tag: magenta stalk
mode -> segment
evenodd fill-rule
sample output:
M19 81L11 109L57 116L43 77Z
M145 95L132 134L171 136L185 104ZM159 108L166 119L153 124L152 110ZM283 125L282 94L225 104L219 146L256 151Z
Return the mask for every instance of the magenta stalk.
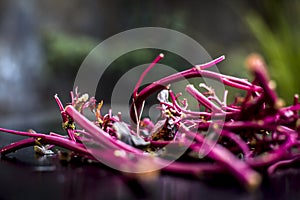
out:
M144 100L151 94L156 92L159 90L165 89L166 86L172 83L185 79L197 77L202 77L214 79L223 83L226 85L237 88L242 90L253 91L261 91L261 88L246 81L242 79L239 80L241 81L237 81L238 79L237 78L223 75L213 72L205 70L199 70L194 67L194 68L189 69L169 76L156 81L149 85L139 92L139 94L135 99L135 105L139 114L141 106L141 105ZM130 110L130 114L131 118L135 123L136 121L135 113L134 109L134 106L132 105ZM212 63L216 64L217 63L211 62Z
M138 94L138 90L143 80L148 73L155 65L157 63L164 57L164 53L163 55L162 53L158 55L154 60L146 69L142 74L139 79L135 87L133 92L134 96L134 98L135 100Z
M213 144L209 141L204 139L200 134L193 133L187 130L185 130L185 134L186 133L188 137L193 138L198 142L199 142L200 146L198 145L192 145L192 148L200 153L203 152L209 157L211 158L224 167L229 171L232 172L235 177L243 183L244 183L246 187L250 190L254 189L255 188L259 185L261 181L261 177L256 171L252 170L250 166L246 163L243 161L238 159L230 152L225 148L218 144Z

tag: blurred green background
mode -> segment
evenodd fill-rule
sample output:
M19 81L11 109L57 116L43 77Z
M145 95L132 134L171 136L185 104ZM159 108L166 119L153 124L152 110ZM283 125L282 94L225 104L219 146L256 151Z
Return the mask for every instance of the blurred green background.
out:
M134 28L152 26L168 28L179 31L193 38L203 46L213 58L225 54L227 59L218 65L220 71L227 74L252 79L244 66L244 61L247 55L253 52L259 52L266 60L272 79L276 81L278 94L288 103L292 103L293 93L299 93L300 52L300 1L294 0L281 1L277 0L270 1L266 0L237 0L225 1L221 0L191 1L161 1L157 0L149 1L121 1L68 0L64 1L52 0L45 1L33 0L20 1L14 0L2 0L0 4L0 124L6 124L38 122L40 120L51 119L55 116L59 117L53 95L57 92L65 103L69 101L69 91L72 90L77 71L85 57L94 47L107 38L122 31ZM114 65L106 74L105 82L112 82L133 66L151 62L158 52L147 49L146 50L133 52L117 60ZM186 68L188 63L171 55L166 63L179 69L181 65ZM109 84L99 98L106 100L113 84ZM239 91L232 91L235 96Z

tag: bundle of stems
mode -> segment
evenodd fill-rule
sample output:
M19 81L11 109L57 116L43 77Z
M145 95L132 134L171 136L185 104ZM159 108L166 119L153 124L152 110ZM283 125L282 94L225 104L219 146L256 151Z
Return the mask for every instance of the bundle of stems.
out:
M145 172L148 166L156 166L153 170L161 170L174 173L198 175L226 173L232 175L249 190L257 188L261 182L262 173L272 174L279 168L283 166L289 166L300 160L300 142L299 95L295 95L293 104L285 107L283 102L277 95L274 88L274 83L270 80L265 63L259 55L253 54L247 58L247 66L254 76L254 80L250 83L248 80L221 74L206 69L224 60L224 55L203 65L196 65L190 69L173 74L156 81L139 91L140 87L145 76L165 55L159 54L140 77L132 94L133 98L130 110L131 122L124 122L121 113L113 114L111 110L105 116L101 112L102 102L97 102L93 97L89 98L87 94L82 95L76 90L71 92L71 102L65 108L56 94L55 99L61 112L63 128L66 130L67 136L55 133L45 134L32 131L17 131L0 127L1 132L27 136L28 138L3 147L0 151L2 156L28 146L34 146L37 153L52 154L57 146L67 149L74 155L116 166L122 164L123 169L132 169L130 171ZM228 104L227 99L228 90L225 90L222 100L216 95L214 89L202 83L198 86L206 91L202 92L193 85L187 85L185 89L199 104L199 110L190 110L187 101L179 94L174 94L171 88L172 83L195 77L202 77L216 80L227 86L246 91L246 95L242 97L236 97L234 102ZM145 101L151 94L156 94L159 102L160 120L155 122L141 117ZM170 146L174 149L186 148L174 162L166 157L160 156L160 152ZM95 121L90 121L84 114L85 109L89 109L95 114Z

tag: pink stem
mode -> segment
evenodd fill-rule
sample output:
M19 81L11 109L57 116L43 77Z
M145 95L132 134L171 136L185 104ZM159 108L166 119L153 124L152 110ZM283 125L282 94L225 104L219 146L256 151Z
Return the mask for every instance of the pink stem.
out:
M0 128L0 131L3 132L19 135L24 136L34 137L31 139L37 139L42 143L47 143L52 144L63 147L76 152L84 154L84 155L89 154L85 148L82 144L78 143L62 137L52 136L54 135L49 135L38 133L34 133L19 131L12 130L8 129ZM15 147L18 147L18 145L22 145L22 143L18 144L19 143L15 143L9 148L11 149ZM24 143L28 144L33 141L28 139L28 142L26 139Z
M228 150L224 147L220 145L216 144L211 144L209 140L204 139L202 135L194 133L188 130L185 130L186 135L191 138L195 138L195 140L202 146L196 145L192 145L192 148L196 151L200 152L203 148L207 150L207 156L218 162L219 164L223 166L234 174L236 178L246 185L247 188L251 190L255 188L259 185L261 181L261 177L256 171L252 170L248 164L238 159Z
M142 74L139 79L135 87L133 92L134 96L134 98L136 98L138 94L138 90L142 82L145 77L149 72L155 65L157 63L164 57L164 53L163 55L162 53L158 55L154 60L146 69Z
M186 91L190 94L203 105L209 109L214 112L221 113L223 113L223 111L213 103L210 100L197 90L195 88L193 85L187 85L186 87Z
M269 167L268 167L267 171L269 175L273 174L276 170L282 166L285 166L291 164L296 161L299 160L299 157L294 158L285 160L279 161L275 163Z
M248 159L250 156L251 155L250 150L247 144L243 141L239 135L223 129L221 132L221 135L226 137L232 140L236 143L243 153L246 159Z
M224 60L225 60L225 56L223 55L209 62L203 64L195 65L195 69L196 68L199 70L203 70L213 66L214 65L215 65L220 62Z
M69 120L66 114L62 103L59 98L57 94L54 97L59 107L63 121L63 123L68 123L69 121ZM72 141L76 141L75 135L74 134L74 130L70 128L67 128L66 130L69 137ZM70 94L73 95L73 93Z
M31 146L35 144L36 139L34 138L28 138L23 140L22 140L11 144L2 148L1 149L0 151L1 155L5 155L9 153L14 152L19 149Z
M299 147L299 143L296 139L298 134L294 131L286 127L282 126L278 126L277 129L277 131L285 135L286 137L286 141L277 149L267 154L265 154L258 156L254 158L251 158L247 160L247 163L252 166L255 167L269 166L277 162L286 156L290 155L289 151L288 150L292 147L298 145Z
M214 79L223 83L230 86L240 89L250 91L261 91L261 87L252 84L245 81L247 84L243 83L244 84L236 82L237 78L228 76L221 75L221 74L210 71L204 70L197 70L194 66L194 68L189 69L166 77L154 82L146 87L140 91L134 102L137 109L138 113L139 114L142 102L150 95L157 91L163 89L168 85L175 82L185 79L196 77L202 77ZM133 103L131 106L130 113L131 119L135 122L136 122L135 111Z
M73 118L76 123L88 132L89 132L92 137L97 141L105 146L109 148L116 149L114 150L121 148L127 151L134 153L141 153L142 151L137 149L118 140L114 140L110 135L98 127L77 111L73 106L69 105L68 105L65 110L67 114Z

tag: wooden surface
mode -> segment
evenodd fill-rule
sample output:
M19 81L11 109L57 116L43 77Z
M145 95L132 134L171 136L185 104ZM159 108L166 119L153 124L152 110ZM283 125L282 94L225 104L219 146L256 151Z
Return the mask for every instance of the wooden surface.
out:
M54 200L61 199L152 199L238 199L300 199L300 169L295 168L291 169L278 171L276 175L265 181L258 191L250 193L245 191L230 177L216 177L205 180L179 176L168 174L162 174L155 180L151 182L141 181L137 181L105 167L101 165L89 164L81 164L76 162L65 164L59 161L56 156L48 157L42 156L36 156L31 147L18 151L0 159L0 200L19 199L50 199ZM0 133L0 146L21 138L19 137Z

